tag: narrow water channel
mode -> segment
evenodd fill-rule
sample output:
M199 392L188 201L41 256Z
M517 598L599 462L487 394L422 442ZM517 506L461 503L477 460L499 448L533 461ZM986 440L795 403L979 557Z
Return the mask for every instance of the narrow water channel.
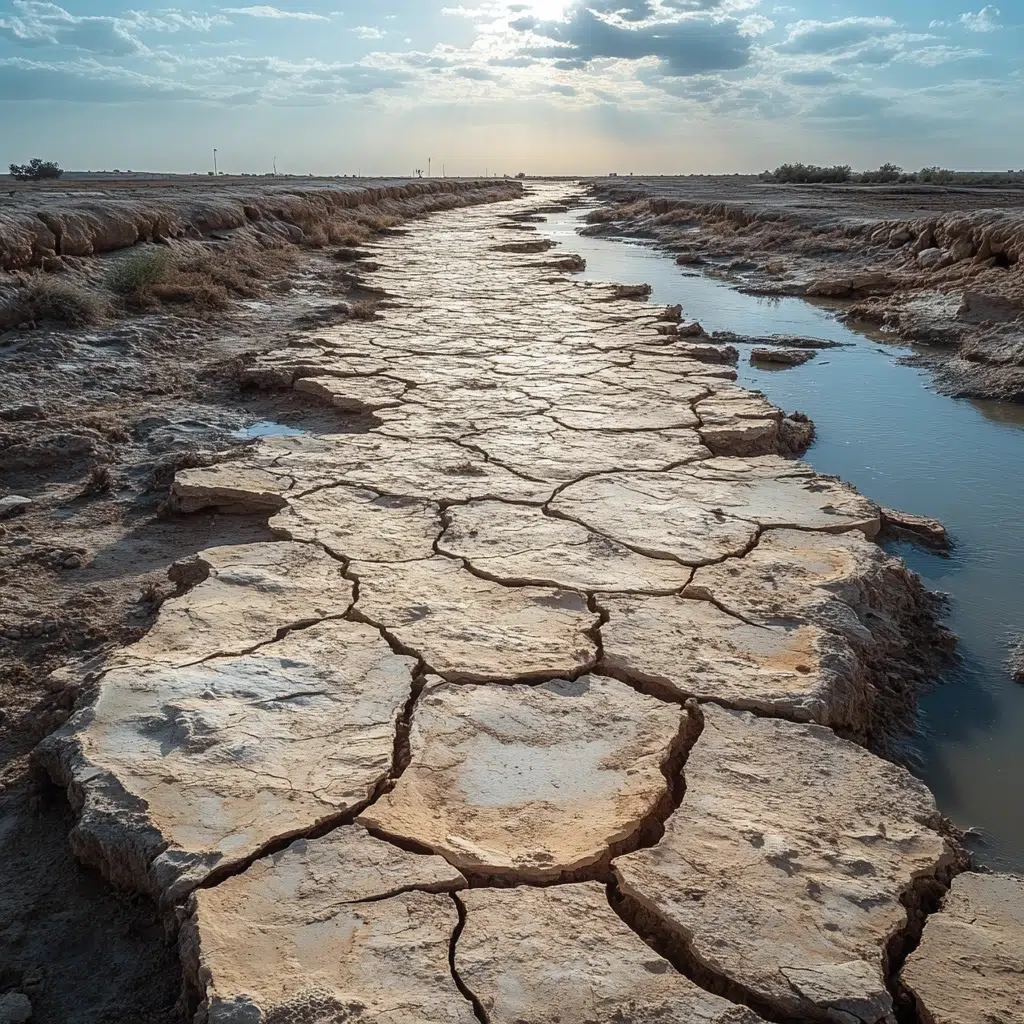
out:
M819 472L838 475L881 504L942 520L956 544L948 558L905 544L891 545L933 590L950 594L949 627L959 636L961 663L921 702L918 733L913 739L913 767L935 792L940 809L959 825L980 832L971 845L978 863L999 870L1024 870L1024 685L1014 682L1006 666L1008 636L1024 629L1024 406L952 400L933 391L926 373L896 362L905 350L852 331L824 310L799 299L765 299L743 294L721 281L684 271L669 256L648 245L578 235L585 210L549 215L539 230L588 260L584 280L651 284L654 304L682 304L686 319L698 319L707 331L730 331L745 335L793 334L842 342L846 347L825 350L803 367L764 371L749 365L749 346L740 346L739 383L761 391L781 409L805 411L817 424L817 440L806 458Z

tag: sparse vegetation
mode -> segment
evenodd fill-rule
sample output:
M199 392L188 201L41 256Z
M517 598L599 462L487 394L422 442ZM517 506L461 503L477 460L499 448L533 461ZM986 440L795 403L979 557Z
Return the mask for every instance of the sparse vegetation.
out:
M107 274L105 283L110 290L130 301L140 302L156 284L166 279L174 269L174 261L170 252L164 248L146 247L131 252L117 259Z
M70 327L83 327L98 323L104 316L106 308L102 298L75 283L42 273L33 276L25 286L16 292L7 310L0 315L0 320L14 324L25 322L32 324L48 322Z
M839 165L824 167L800 163L782 164L773 171L765 170L759 177L765 182L781 184L816 184L820 183L839 184L845 183L862 184L914 184L980 186L1005 186L1024 185L1024 170L1000 172L970 172L956 171L935 167L927 167L915 172L908 172L895 164L886 162L877 169L855 173L849 165Z
M20 165L12 163L8 166L12 177L19 181L34 181L59 179L64 173L57 163L52 161L44 161L40 158L32 158L28 164Z
M357 320L371 320L375 318L376 314L376 303L370 300L364 299L351 304L350 317Z

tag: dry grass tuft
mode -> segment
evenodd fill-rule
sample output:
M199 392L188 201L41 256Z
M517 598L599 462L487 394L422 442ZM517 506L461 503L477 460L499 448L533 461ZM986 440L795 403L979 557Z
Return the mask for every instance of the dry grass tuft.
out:
M93 466L79 497L87 497L100 494L109 493L119 482L108 464L98 464Z
M37 274L16 293L2 318L5 322L54 323L69 327L82 327L94 325L102 320L107 311L106 304L101 297L74 283L44 274Z

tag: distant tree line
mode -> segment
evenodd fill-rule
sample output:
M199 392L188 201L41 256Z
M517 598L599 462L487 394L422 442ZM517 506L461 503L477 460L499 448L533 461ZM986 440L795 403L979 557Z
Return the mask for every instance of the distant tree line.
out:
M52 161L44 161L39 158L32 158L28 164L20 165L12 163L9 166L10 175L19 181L37 181L49 179L59 179L64 173L57 163Z
M875 170L855 172L850 165L821 166L801 163L789 163L778 166L774 171L765 170L760 176L761 180L772 183L795 184L822 183L889 184L978 185L1024 185L1024 170L1000 172L970 172L956 171L935 167L928 167L915 172L908 172L894 163L885 163Z

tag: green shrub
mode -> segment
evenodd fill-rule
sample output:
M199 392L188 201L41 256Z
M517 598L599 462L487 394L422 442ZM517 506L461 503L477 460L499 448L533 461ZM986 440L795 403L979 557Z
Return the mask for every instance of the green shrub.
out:
M129 299L138 299L146 295L151 288L167 278L175 270L175 262L172 256L165 248L147 247L132 252L116 260L108 272L105 283L110 290Z

